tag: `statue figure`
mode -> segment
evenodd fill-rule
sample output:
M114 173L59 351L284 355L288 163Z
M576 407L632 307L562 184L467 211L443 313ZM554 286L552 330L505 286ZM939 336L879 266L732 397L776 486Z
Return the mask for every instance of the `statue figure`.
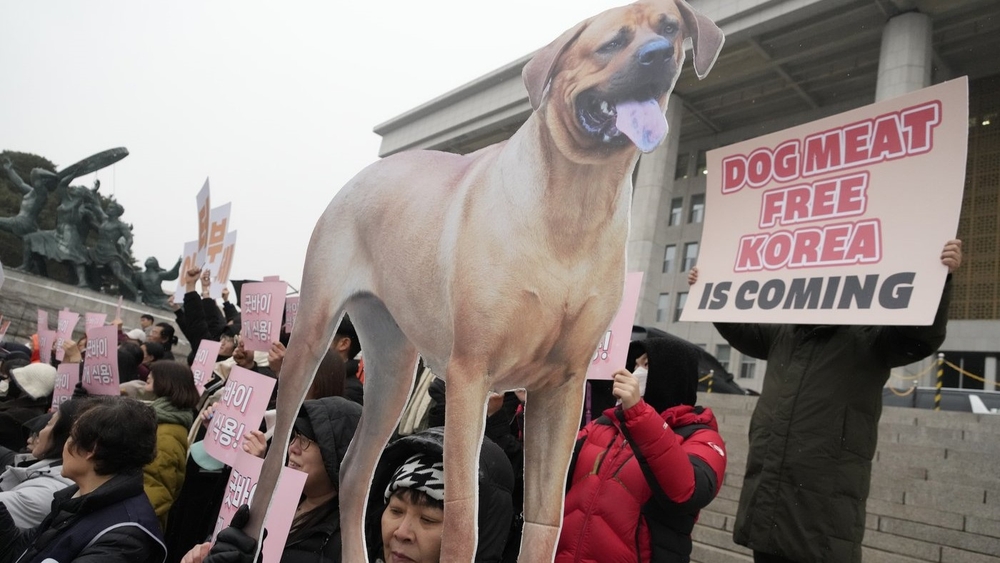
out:
M124 211L122 206L116 202L111 202L107 211L107 219L98 226L97 241L95 247L89 251L89 257L92 265L96 268L104 267L108 268L119 283L119 288L125 292L127 297L135 299L139 292L133 282L134 273L129 260L130 252L133 242L132 227L119 219Z
M49 193L56 191L59 187L69 183L69 178L62 179L56 173L40 168L34 168L29 175L30 183L25 183L13 169L10 159L4 159L3 167L14 186L23 196L17 216L0 218L0 229L22 237L38 230L37 219L47 200Z
M161 285L163 281L172 281L178 278L182 259L178 258L177 262L171 270L167 271L160 268L157 259L149 256L145 262L145 270L135 275L136 284L141 294L141 302L149 306L157 308L168 309L167 295L163 291Z
M96 181L93 189L75 186L63 187L61 182L55 193L62 196L59 204L56 209L56 226L54 230L32 232L23 237L25 260L21 268L33 273L47 274L44 259L73 264L76 274L78 287L88 287L86 272L88 261L88 252L84 245L89 230L98 228L106 219L106 215L101 207L97 194L100 185L100 181Z

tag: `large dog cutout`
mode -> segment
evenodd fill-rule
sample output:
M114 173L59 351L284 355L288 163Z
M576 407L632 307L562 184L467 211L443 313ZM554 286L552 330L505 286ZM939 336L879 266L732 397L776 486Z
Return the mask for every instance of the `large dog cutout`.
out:
M279 406L301 401L346 309L359 333L365 361L365 402L362 420L343 464L339 489L344 562L366 561L363 514L373 470L406 405L414 380L418 355L448 383L444 459L446 479L442 562L472 561L477 547L477 470L488 392L526 387L524 523L520 560L533 563L552 560L561 522L566 475L582 407L585 375L597 344L616 312L623 292L631 194L631 173L640 151L651 152L666 136L665 106L685 59L683 41L692 38L695 70L703 78L715 62L725 37L717 26L682 0L650 0L610 10L577 25L535 55L522 71L533 113L511 139L467 155L418 150L390 156L363 170L339 192L318 221L308 247L298 315L282 370L275 444L286 444L296 412ZM269 499L284 457L284 448L274 447L267 457L256 497ZM249 530L259 530L266 504L255 505Z

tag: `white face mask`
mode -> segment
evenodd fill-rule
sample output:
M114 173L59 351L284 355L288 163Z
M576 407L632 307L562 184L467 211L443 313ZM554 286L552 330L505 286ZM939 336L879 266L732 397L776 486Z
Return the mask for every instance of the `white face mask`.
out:
M648 372L646 368L640 367L636 367L632 374L639 382L640 390L640 395L644 396L645 391L648 377Z

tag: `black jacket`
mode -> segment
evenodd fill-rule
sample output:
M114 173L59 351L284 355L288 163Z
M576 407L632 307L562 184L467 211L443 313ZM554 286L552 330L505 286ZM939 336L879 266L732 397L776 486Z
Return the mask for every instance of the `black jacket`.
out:
M53 560L64 563L163 563L166 553L156 516L143 490L143 476L141 472L130 474L118 474L89 494L74 498L79 488L74 485L56 493L53 500L52 511L39 526L29 530L23 530L16 527L5 506L0 503L0 563L38 563L44 560Z
M510 530L513 515L512 494L514 478L510 463L502 449L488 438L484 438L479 461L479 489L478 530L479 536L475 563L495 563L501 560ZM414 454L422 452L443 458L444 427L433 427L424 431L401 438L390 444L383 453L375 472L370 490L366 516L366 535L369 545L369 560L374 561L383 556L383 546L381 540L381 519L385 506L383 495L396 469Z

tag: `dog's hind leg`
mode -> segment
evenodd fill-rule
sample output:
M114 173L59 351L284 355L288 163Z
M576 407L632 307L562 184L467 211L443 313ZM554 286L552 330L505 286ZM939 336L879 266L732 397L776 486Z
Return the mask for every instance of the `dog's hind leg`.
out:
M586 365L560 386L536 390L529 390L525 407L524 463L524 522L519 560L534 563L553 561L559 536L568 468L577 433L583 401Z
M371 295L361 295L348 304L348 311L359 335L365 364L364 407L360 423L342 464L339 493L342 534L342 562L366 562L366 546L363 535L365 520L364 511L368 496L371 478L382 451L396 428L412 389L416 377L417 350L402 332L381 301Z

